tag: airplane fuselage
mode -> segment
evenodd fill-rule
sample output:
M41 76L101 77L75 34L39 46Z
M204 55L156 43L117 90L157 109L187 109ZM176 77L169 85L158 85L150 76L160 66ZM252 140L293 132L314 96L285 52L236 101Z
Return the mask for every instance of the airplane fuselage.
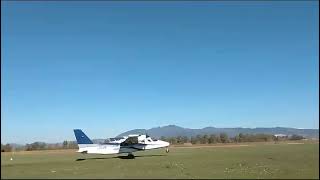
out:
M169 143L162 141L160 142L162 143L146 144L134 144L130 145L120 146L120 144L107 144L109 143L103 144L79 144L79 148L78 152L82 153L95 154L113 154L128 153L132 153L138 151L149 150L163 148L167 148L169 145Z
M77 152L81 153L90 154L118 154L125 153L132 154L133 152L140 151L156 149L163 148L167 148L167 153L168 151L168 146L171 145L167 142L161 140L157 140L153 139L152 138L145 135L135 135L127 137L125 137L119 140L106 143L102 144L95 144L80 130L75 130L75 135L78 143L79 149Z

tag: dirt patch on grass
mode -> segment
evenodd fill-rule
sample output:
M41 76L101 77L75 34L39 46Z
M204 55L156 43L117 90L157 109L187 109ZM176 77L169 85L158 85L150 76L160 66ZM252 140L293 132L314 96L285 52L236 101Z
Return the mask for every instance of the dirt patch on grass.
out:
M174 148L208 148L223 147L245 147L250 145L244 144L240 145L206 145L196 146L198 145L192 146L183 146L171 147Z
M289 144L305 144L303 143L286 143Z

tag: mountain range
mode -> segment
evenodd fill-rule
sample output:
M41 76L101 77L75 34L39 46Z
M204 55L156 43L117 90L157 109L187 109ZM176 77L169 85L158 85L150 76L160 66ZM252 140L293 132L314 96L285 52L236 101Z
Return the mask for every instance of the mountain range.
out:
M261 128L224 128L206 127L201 129L197 129L185 128L174 125L167 125L169 126L157 127L149 129L135 129L122 133L117 136L118 137L126 136L130 134L147 134L152 137L159 138L162 136L167 137L185 136L190 137L198 135L211 134L227 133L229 137L233 137L239 133L250 134L257 134L261 133L266 134L283 134L290 135L294 134L301 135L307 138L314 138L319 139L319 129L305 129L289 128L283 127ZM25 146L21 144L11 143L9 144L15 148L22 148ZM95 143L103 143L107 139L91 139ZM60 141L59 143L47 143L50 144L56 144L63 145Z
M301 135L308 138L319 138L319 129L300 129L283 127L261 128L226 128L206 127L201 129L197 129L185 128L174 125L167 125L169 126L157 127L149 129L134 129L120 134L116 137L126 136L130 134L144 134L146 133L151 136L156 138L160 138L161 136L168 137L185 136L190 137L198 135L211 134L227 133L229 137L233 137L239 133L250 134L257 134L261 133L266 134L284 134L289 135L296 134Z

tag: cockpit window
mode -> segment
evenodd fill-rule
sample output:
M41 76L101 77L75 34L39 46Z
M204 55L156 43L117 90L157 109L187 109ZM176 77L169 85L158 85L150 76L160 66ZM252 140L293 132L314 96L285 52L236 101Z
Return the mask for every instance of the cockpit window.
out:
M154 141L159 141L155 138L150 138Z

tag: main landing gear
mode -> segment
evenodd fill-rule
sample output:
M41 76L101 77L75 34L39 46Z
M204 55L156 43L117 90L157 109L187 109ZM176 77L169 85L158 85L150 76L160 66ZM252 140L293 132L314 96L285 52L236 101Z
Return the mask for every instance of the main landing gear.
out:
M166 153L169 153L169 148L166 148Z
M136 157L131 153L129 153L127 157L130 159L134 159Z

